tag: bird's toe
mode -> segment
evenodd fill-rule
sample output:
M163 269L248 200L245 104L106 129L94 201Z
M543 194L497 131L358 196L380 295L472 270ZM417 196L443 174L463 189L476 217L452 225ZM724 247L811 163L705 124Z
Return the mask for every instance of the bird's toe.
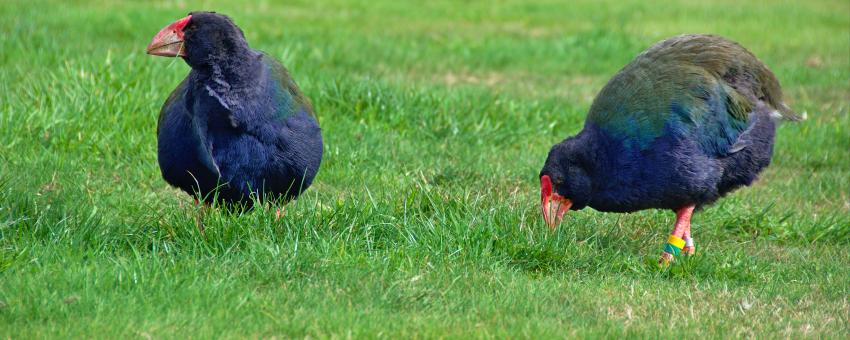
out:
M674 255L665 251L666 252L663 252L660 259L659 260L658 265L661 267L665 267L667 266L674 261L675 257Z

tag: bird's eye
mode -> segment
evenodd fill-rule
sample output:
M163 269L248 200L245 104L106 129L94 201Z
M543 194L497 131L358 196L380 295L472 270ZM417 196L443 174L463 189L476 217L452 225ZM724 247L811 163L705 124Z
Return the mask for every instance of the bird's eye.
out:
M561 179L555 179L554 182L555 185L558 186L562 185L563 184L563 180Z

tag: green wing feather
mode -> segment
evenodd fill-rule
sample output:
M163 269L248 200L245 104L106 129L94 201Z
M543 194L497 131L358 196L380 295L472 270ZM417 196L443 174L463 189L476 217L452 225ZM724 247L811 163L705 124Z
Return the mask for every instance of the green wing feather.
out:
M671 129L698 136L700 143L705 151L716 154L726 153L742 131L746 129L749 115L760 101L788 119L797 120L796 115L782 103L782 93L778 82L769 69L747 50L735 43L716 36L698 35L686 35L662 41L639 55L616 75L608 83L599 93L590 110L588 121L644 150L656 139Z
M308 98L304 96L300 89L291 76L286 68L269 55L263 53L263 60L270 70L272 80L276 83L278 91L276 100L280 104L278 113L281 118L289 117L301 110L305 111L318 121L317 117Z

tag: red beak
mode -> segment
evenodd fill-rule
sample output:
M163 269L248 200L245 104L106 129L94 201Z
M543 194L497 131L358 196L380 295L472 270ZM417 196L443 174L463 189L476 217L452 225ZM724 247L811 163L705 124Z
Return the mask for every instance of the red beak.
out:
M541 195L543 216L546 223L553 231L561 221L565 213L569 210L572 205L572 201L554 192L552 183L550 178L547 174L541 177Z
M147 49L147 53L153 55L171 57L186 55L185 50L183 47L184 28L191 19L191 15L189 15L176 21L159 31L148 46Z

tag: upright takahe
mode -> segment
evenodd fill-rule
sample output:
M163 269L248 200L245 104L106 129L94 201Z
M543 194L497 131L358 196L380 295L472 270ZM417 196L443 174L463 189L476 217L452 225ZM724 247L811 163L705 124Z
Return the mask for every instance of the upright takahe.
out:
M543 216L549 226L555 228L566 211L589 207L606 212L630 212L650 208L673 209L678 218L663 252L661 262L667 263L680 253L693 254L695 250L689 222L694 209L713 203L722 196L742 186L750 185L770 162L777 119L798 120L797 116L784 104L779 83L770 70L752 54L738 44L720 37L707 35L684 35L662 41L639 55L608 82L592 104L583 129L580 133L553 146L540 173Z
M323 150L321 131L308 99L301 92L284 67L271 57L249 47L241 30L226 16L210 12L194 12L161 30L146 49L149 54L168 57L181 56L191 68L191 72L171 94L161 109L158 125L158 159L163 178L170 184L206 202L235 203L250 207L254 199L273 198L287 200L295 198L311 184L320 166Z

